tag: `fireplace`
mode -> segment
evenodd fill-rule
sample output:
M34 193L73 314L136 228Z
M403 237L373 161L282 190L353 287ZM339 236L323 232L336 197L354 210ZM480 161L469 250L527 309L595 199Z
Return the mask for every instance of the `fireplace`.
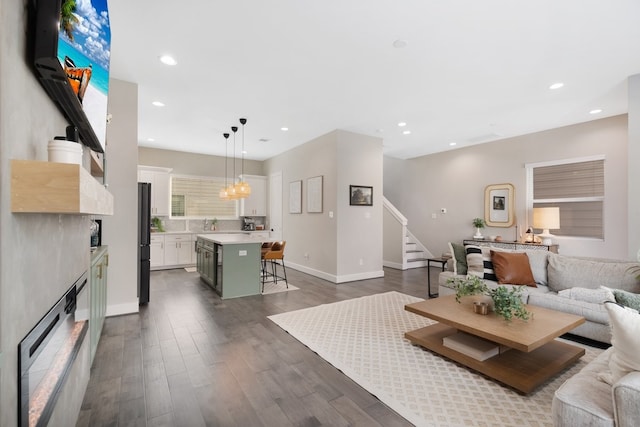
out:
M18 382L19 394L18 405L20 426L46 426L53 411L57 399L82 344L87 331L87 320L77 320L75 315L77 298L82 295L87 283L87 273L85 272L38 323L34 327L20 343L18 347Z

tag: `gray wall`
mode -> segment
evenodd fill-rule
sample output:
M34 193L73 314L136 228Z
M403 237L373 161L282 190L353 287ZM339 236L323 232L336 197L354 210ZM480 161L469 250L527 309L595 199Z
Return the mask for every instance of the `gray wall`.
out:
M225 171L225 158L216 156L150 148L146 147L138 147L138 161L140 165L164 167L173 168L172 173L179 174L206 176L224 177ZM244 172L248 175L263 175L263 162L245 159L244 166ZM233 159L229 157L227 165L227 175L230 180L233 175ZM236 159L236 176L242 172L241 159ZM224 138L220 137L222 145L224 142Z
M638 164L640 157L640 74L629 77L629 93L628 114L629 118L628 129L628 150L628 230L627 234L629 239L628 250L628 258L640 260L640 168Z
M13 426L17 425L17 347L19 342L68 288L89 267L89 218L85 216L42 214L11 214L10 209L10 159L47 160L47 141L58 135L64 135L67 122L37 80L28 62L26 47L27 10L25 1L2 2L0 17L0 158L0 349L2 353L0 372L0 426ZM88 365L80 361L79 369L74 369L64 388L61 400L66 405L67 413L56 420L61 425L74 425L89 377ZM84 358L88 353L84 351L78 356Z
M530 163L599 155L606 155L605 168L605 240L557 238L562 254L628 258L627 233L627 198L628 170L627 116L623 115L575 125L402 161L385 158L385 175L395 177L394 184L385 187L386 195L408 219L408 228L433 253L447 252L447 242L469 238L473 235L472 218L484 216L484 188L489 184L511 183L515 186L516 220L522 229L528 224L525 202L525 163ZM516 238L515 228L486 228L484 235L500 235L508 241ZM447 214L440 214L440 208L447 208ZM432 213L436 213L436 220L431 218Z
M266 161L264 167L266 176L281 171L283 186L283 238L287 241L286 254L287 263L300 270L337 283L382 276L382 139L336 130ZM306 209L307 199L307 178L323 175L323 213L308 213ZM349 206L349 184L374 186L374 203L373 207ZM289 214L289 183L299 180L303 182L302 214Z
M137 243L137 204L138 200L137 195L137 133L138 89L136 84L114 79L110 79L108 111L114 116L107 128L106 182L109 190L114 195L114 216L103 217L103 244L109 246L109 255L107 307L107 316L138 312L137 285Z

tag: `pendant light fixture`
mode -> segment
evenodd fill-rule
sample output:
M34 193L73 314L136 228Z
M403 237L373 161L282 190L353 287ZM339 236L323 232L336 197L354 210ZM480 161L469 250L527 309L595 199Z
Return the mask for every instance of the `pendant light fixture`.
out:
M248 120L245 118L240 118L239 120L242 126L242 162L241 164L242 170L239 181L235 187L236 193L240 198L244 198L248 197L251 193L251 189L249 184L245 181L244 174L244 155L245 151L244 146L244 126Z
M233 146L234 144L233 155L233 181L228 185L227 190L228 198L232 200L239 199L238 195L236 191L235 182L236 172L235 165L236 161L235 157L236 135L238 128L237 126L232 126L231 129L233 133L234 141Z
M224 187L220 190L219 194L219 198L223 200L228 200L229 196L227 190L227 179L228 173L227 169L228 147L228 143L229 133L224 133L223 135L225 139L225 183Z

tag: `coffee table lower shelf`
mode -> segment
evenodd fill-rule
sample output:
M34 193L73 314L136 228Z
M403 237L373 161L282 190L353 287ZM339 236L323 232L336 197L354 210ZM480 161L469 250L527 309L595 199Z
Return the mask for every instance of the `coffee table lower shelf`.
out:
M405 338L416 344L470 368L526 394L530 393L547 380L574 363L586 353L584 349L561 341L553 340L542 346L528 353L510 349L484 361L480 361L442 345L444 337L454 334L458 330L441 323L436 324L405 333Z

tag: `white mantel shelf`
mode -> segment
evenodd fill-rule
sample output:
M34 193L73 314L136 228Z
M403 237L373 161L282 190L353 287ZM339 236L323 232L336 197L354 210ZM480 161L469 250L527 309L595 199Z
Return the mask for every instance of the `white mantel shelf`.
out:
M113 215L113 196L86 170L81 165L27 160L11 160L11 208L13 213L40 213Z

